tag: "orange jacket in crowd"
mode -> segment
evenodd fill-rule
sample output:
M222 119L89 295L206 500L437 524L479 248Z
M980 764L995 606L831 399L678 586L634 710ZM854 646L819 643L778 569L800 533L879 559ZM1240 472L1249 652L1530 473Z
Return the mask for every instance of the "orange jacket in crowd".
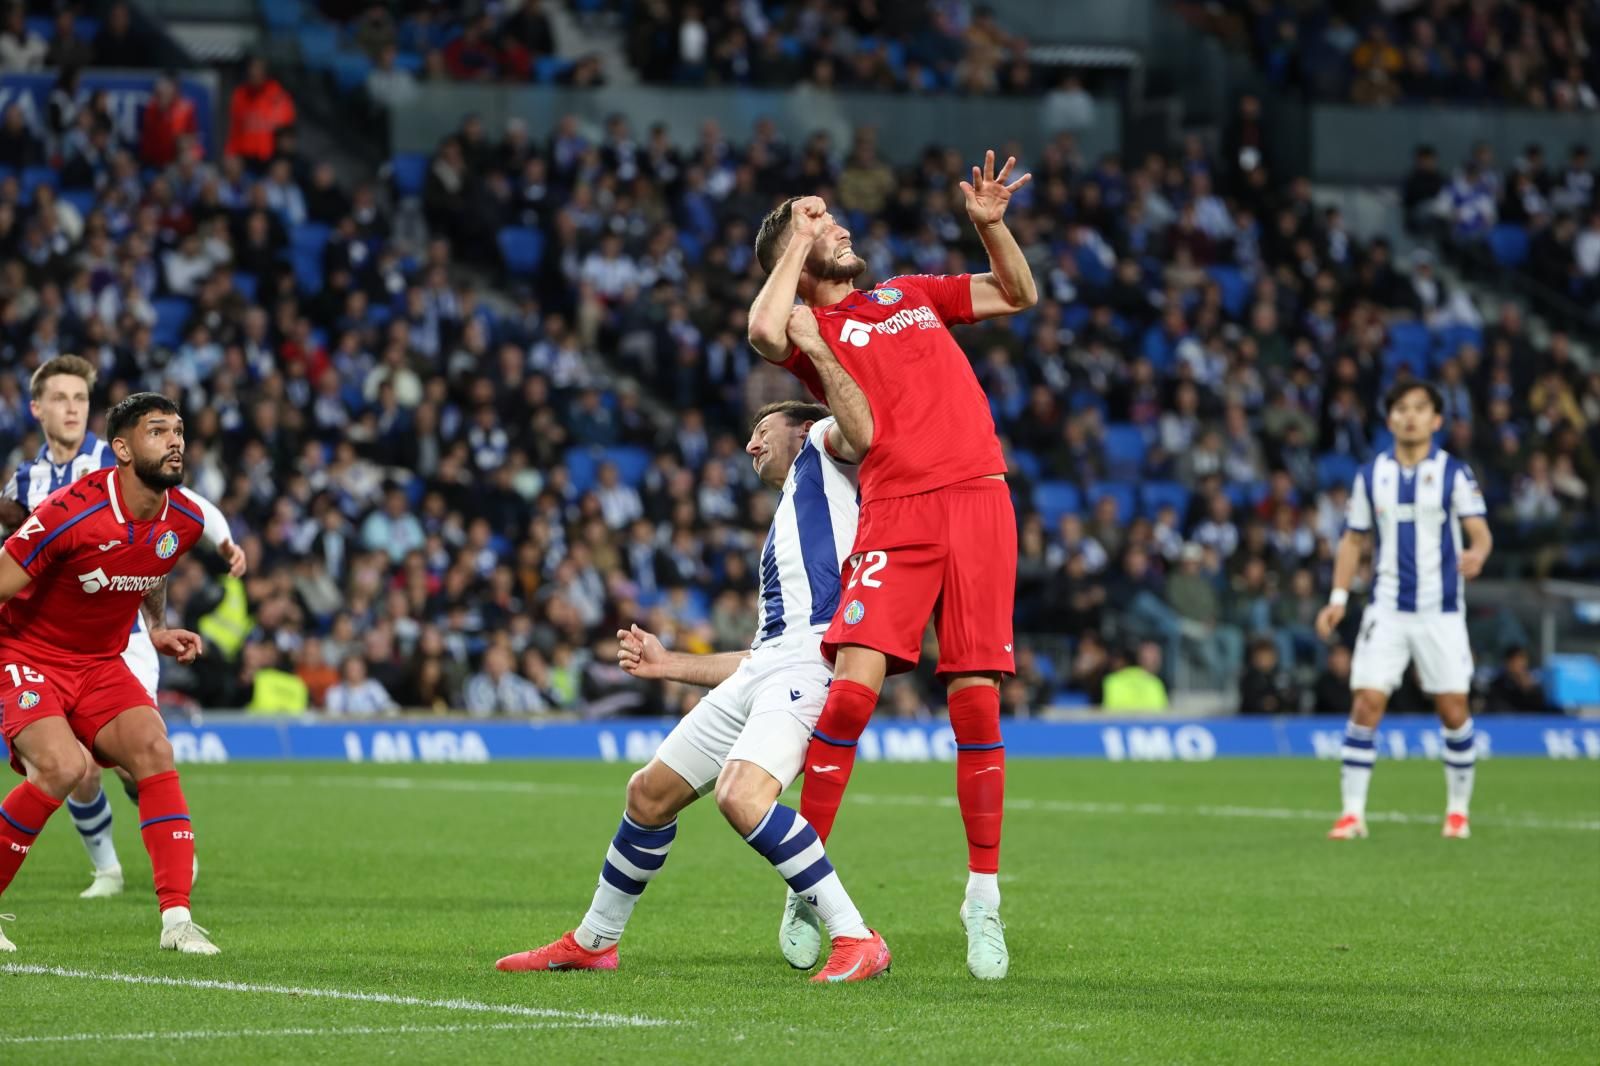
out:
M230 106L230 124L226 153L259 162L270 160L275 152L275 134L280 128L293 124L296 116L294 102L286 90L274 79L269 78L258 86L243 83L234 90Z
M195 105L189 100L178 94L169 105L164 107L154 97L146 106L141 121L140 158L148 166L163 168L173 163L177 156L179 138L186 135L197 137L199 132Z

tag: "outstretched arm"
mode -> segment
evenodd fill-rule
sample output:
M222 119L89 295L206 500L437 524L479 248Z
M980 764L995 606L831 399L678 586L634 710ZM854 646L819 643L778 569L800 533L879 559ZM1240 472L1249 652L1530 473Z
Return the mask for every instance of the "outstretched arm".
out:
M788 325L788 342L810 358L821 380L835 423L828 435L828 444L839 458L851 463L859 463L871 446L874 430L872 411L862 390L839 362L821 335L813 312L809 307L797 306L791 310Z
M1003 220L1011 195L1031 181L1031 174L1026 173L1013 182L1006 184L1016 161L1010 156L997 175L994 171L995 155L987 151L983 168L973 167L971 182L961 182L968 212L990 257L990 272L973 275L971 282L972 313L975 321L1022 311L1037 304L1038 294L1034 278L1020 247Z
M201 540L218 553L229 566L229 573L236 578L243 577L247 569L247 560L244 552L237 544L233 543L231 531L225 516L216 505L200 494L186 488L185 492L200 508L204 523Z
M617 654L619 664L626 673L645 679L669 681L709 688L715 687L730 677L748 656L748 652L723 653L699 655L667 651L654 634L633 625L629 629L616 632L620 645Z

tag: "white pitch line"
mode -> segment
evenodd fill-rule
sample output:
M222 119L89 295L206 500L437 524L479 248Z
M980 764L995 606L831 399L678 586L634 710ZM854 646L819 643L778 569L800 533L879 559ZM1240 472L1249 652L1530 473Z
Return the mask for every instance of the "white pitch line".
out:
M0 1045L24 1045L113 1042L170 1041L290 1037L327 1037L448 1034L497 1031L567 1030L598 1027L592 1023L574 1022L528 1022L524 1023L467 1024L427 1026L407 1025L380 1027L295 1028L175 1031L154 1031L115 1033L85 1033L27 1036L0 1036Z
M492 1003L463 999L436 999L349 990L245 983L231 981L89 971L29 964L5 964L0 971L7 974L49 976L133 984L258 994L274 994L401 1006L423 1007L466 1012L500 1014L529 1018L551 1019L600 1027L654 1027L676 1024L670 1021L646 1017Z
M300 778L287 775L223 775L208 771L193 776L195 782L225 784L262 783L346 788L530 794L616 795L620 790L608 787L532 782L392 777L367 778L326 775ZM1329 810L1219 805L1184 806L1154 803L1130 804L1111 802L1044 800L1017 798L1006 801L1007 811L1127 816L1132 815L1246 819L1326 821L1333 815ZM1551 819L1513 816L1501 818L1478 815L1473 818L1478 826L1535 830L1600 832L1600 818ZM957 807L955 796L879 795L847 792L847 799L864 804ZM1368 812L1368 821L1384 823L1435 825L1443 823L1440 815L1391 811Z

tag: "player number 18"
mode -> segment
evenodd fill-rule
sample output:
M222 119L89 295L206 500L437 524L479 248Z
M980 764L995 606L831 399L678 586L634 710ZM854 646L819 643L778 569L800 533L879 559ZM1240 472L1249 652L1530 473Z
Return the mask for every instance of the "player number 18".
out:
M9 663L4 665L4 670L9 674L13 687L21 687L24 681L33 684L42 684L45 680L44 676L29 666Z
M865 588L881 588L882 582L873 576L887 565L887 553L880 551L872 551L854 557L852 576L846 589L854 589L858 582Z

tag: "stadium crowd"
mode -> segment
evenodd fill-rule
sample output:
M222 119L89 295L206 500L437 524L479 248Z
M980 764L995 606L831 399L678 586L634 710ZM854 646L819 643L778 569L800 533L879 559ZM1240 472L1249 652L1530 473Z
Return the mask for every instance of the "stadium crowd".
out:
M750 563L774 504L741 453L749 412L800 387L748 350L744 316L761 278L752 258L753 225L778 197L819 191L848 222L872 273L969 270L981 252L951 193L971 161L935 147L905 168L880 159L870 127L840 147L821 132L791 146L765 121L742 144L709 122L689 152L619 116L593 130L568 117L537 133L516 122L499 137L470 117L427 164L421 202L433 237L415 249L391 240L394 196L376 180L345 188L330 166L302 158L277 83L259 66L240 91L273 104L236 107L224 151L208 153L167 93L158 91L132 144L93 100L38 130L11 112L0 126L0 166L49 165L0 180L1 452L12 466L41 447L27 404L27 375L50 355L76 350L101 367L100 406L137 387L167 391L187 412L191 482L232 517L253 565L242 583L190 559L175 574L169 606L208 637L212 651L191 669L169 663L166 684L206 705L371 715L400 705L495 715L568 709L596 715L686 707L694 692L641 687L614 666L614 629L637 620L680 649L709 651L748 645L757 579ZM1004 692L1016 714L1061 699L1112 699L1131 672L1163 688L1179 676L1240 685L1257 706L1302 707L1301 690L1334 691L1341 661L1311 637L1351 472L1384 433L1374 397L1396 375L1434 376L1445 390L1448 446L1474 462L1498 520L1514 523L1542 571L1558 572L1593 531L1600 443L1600 375L1580 375L1564 336L1536 347L1513 307L1485 328L1464 294L1446 292L1420 259L1406 272L1381 241L1363 245L1297 181L1220 164L1193 138L1169 157L1083 159L1065 135L1031 153L1006 145L1035 176L1008 216L1041 284L1041 306L1012 322L962 332L1007 443L1022 524L1018 600L1019 676ZM932 665L886 694L894 714L928 715Z
M1592 44L1600 38L1600 18L1592 4L1577 0L1554 0L1537 4L1507 0L1426 0L1412 4L1332 3L1327 0L1228 0L1222 3L1185 5L1195 20L1249 51L1274 85L1301 90L1315 98L1372 106L1438 104L1518 107L1569 112L1594 111L1600 104L1597 58Z

